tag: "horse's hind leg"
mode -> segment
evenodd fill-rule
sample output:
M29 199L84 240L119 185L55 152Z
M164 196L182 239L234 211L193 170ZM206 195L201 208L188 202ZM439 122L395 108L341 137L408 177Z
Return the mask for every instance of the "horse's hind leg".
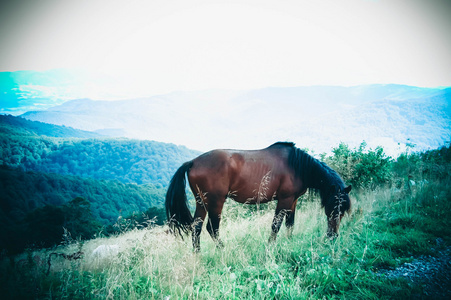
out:
M223 244L219 237L219 223L220 225L221 214L225 200L225 198L220 198L220 197L216 199L209 198L208 221L207 226L207 230L212 238L215 242L218 248L222 248Z
M192 240L194 251L197 252L200 250L200 236L202 228L207 212L205 205L202 203L197 202L196 205L196 210L194 216L193 228L192 235Z

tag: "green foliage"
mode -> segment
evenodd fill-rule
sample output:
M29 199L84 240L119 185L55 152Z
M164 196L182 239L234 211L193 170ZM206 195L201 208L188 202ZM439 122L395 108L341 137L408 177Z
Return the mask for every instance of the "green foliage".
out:
M99 232L101 228L101 224L93 217L91 210L91 203L84 198L80 197L76 197L67 204L63 206L64 215L65 217L64 221L63 226L70 234L74 238L88 239L92 238L95 234Z
M8 226L3 227L8 237L6 244L3 240L0 244L0 248L6 250L10 253L16 253L22 251L25 247L40 248L45 248L52 247L59 244L63 238L63 234L69 235L73 238L86 239L90 239L101 230L101 225L92 215L90 202L81 197L77 197L64 205L57 206L55 205L46 205L29 212L24 219L17 221L14 227Z
M391 158L386 156L382 147L378 147L374 150L366 150L366 144L364 141L359 148L350 149L346 144L342 143L335 149L334 147L332 151L334 155L330 157L323 157L323 160L327 163L341 175L345 182L359 188L369 188L373 189L376 187L389 182L392 178L391 169Z
M0 164L39 172L78 176L88 178L114 180L118 180L125 183L150 184L160 187L166 187L176 169L183 163L195 157L198 153L179 146L151 141L145 141L122 139L61 139L42 137L15 136L0 134Z
M150 207L163 205L164 195L164 190L150 185L125 184L115 181L101 181L93 179L70 176L22 171L5 167L0 167L0 196L1 210L14 222L23 218L30 211L45 205L63 205L69 200L80 196L86 199L91 203L93 215L104 224L115 222L120 215L146 210Z
M4 230L0 231L0 248L16 252L22 249L31 239L35 245L46 247L61 241L62 231L64 226L70 233L75 232L83 238L92 237L93 233L99 231L99 223L105 226L115 223L120 215L149 210L153 207L161 207L164 199L164 190L148 185L125 184L119 182L105 181L54 174L27 172L0 166L0 224ZM21 232L27 231L28 226L34 232L35 238L25 239ZM159 222L164 222L163 215L158 214ZM156 215L149 214L152 218ZM91 213L94 219L90 219ZM69 198L74 200L68 202Z
M401 154L393 165L393 169L400 178L409 178L413 180L419 181L425 178L441 180L447 178L451 165L451 146L449 143L448 145L435 150L431 150L420 153L405 153Z
M128 216L123 218L119 218L117 222L113 225L110 225L105 228L104 232L109 235L123 233L135 229L141 229L151 227L156 225L163 226L166 222L166 214L164 209L160 207L151 207L144 212L135 212Z
M65 127L30 121L17 117L0 115L0 164L23 169L23 170L79 176L88 178L114 180L118 180L125 183L150 184L159 187L166 187L176 169L183 163L198 155L198 152L190 150L185 147L151 141L144 141L124 139L85 139L90 137L97 136L93 133L85 132Z
M108 238L99 238L85 242L82 246L84 257L78 262L55 261L48 276L43 275L47 264L31 263L22 268L17 259L5 260L1 265L0 292L12 298L21 295L20 285L26 283L28 294L35 298L56 297L86 298L145 299L179 298L184 299L334 299L338 298L357 299L403 299L427 297L421 284L403 279L385 276L387 270L412 261L412 257L425 254L434 255L435 251L451 244L451 219L448 215L451 208L451 176L441 173L441 166L449 164L449 147L420 154L406 155L406 160L389 161L390 181L382 180L381 185L371 189L352 190L353 209L342 221L340 235L334 242L326 238L326 218L318 201L299 201L292 239L287 238L282 229L275 244L267 244L275 205L268 205L255 209L229 201L225 204L221 225L221 234L225 247L219 251L204 229L201 238L201 253L193 253L190 239L181 240L165 233L166 227L152 226L141 229L125 230ZM413 171L417 170L410 163L422 166L420 172L409 179L415 181L416 185L390 184L406 175L400 163ZM120 250L101 258L91 253L100 245L118 245ZM136 214L122 220L137 224L140 215ZM73 245L58 249L67 254L75 252ZM30 258L37 255L48 256L48 251L30 253ZM85 207L83 200L76 200L81 206Z
M12 251L11 247L15 247L22 248L26 246L45 247L49 247L59 243L61 241L63 234L63 227L65 216L62 207L50 205L46 205L31 212L27 215L24 221L24 226L20 232L15 232L14 235L20 235L23 243L16 245L9 243L6 249Z

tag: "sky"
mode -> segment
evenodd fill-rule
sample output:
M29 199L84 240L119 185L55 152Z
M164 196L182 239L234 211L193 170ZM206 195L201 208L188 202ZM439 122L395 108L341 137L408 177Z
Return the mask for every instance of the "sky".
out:
M451 86L451 0L292 0L268 1L264 0L218 1L138 0L3 0L0 5L0 71L67 69L75 69L114 79L118 88L141 91L150 95L180 90L229 89L246 89L270 86L351 85L382 83L394 83L428 87Z

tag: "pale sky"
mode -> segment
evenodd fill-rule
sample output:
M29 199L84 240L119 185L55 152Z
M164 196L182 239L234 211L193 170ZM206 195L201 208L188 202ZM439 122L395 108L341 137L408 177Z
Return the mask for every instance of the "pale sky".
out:
M451 85L451 0L299 0L287 1L243 0L239 1L113 0L7 0L0 3L0 71L35 70L39 71L58 68L75 68L119 78L122 84L151 93L162 93L178 90L199 90L213 88L242 89L272 86L331 85L351 85L381 83L393 83L432 87Z

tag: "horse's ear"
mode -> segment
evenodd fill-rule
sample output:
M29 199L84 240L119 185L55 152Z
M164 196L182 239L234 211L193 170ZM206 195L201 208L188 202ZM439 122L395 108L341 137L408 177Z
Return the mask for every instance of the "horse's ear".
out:
M351 192L352 186L350 185L344 189L345 193L349 194L350 190Z

